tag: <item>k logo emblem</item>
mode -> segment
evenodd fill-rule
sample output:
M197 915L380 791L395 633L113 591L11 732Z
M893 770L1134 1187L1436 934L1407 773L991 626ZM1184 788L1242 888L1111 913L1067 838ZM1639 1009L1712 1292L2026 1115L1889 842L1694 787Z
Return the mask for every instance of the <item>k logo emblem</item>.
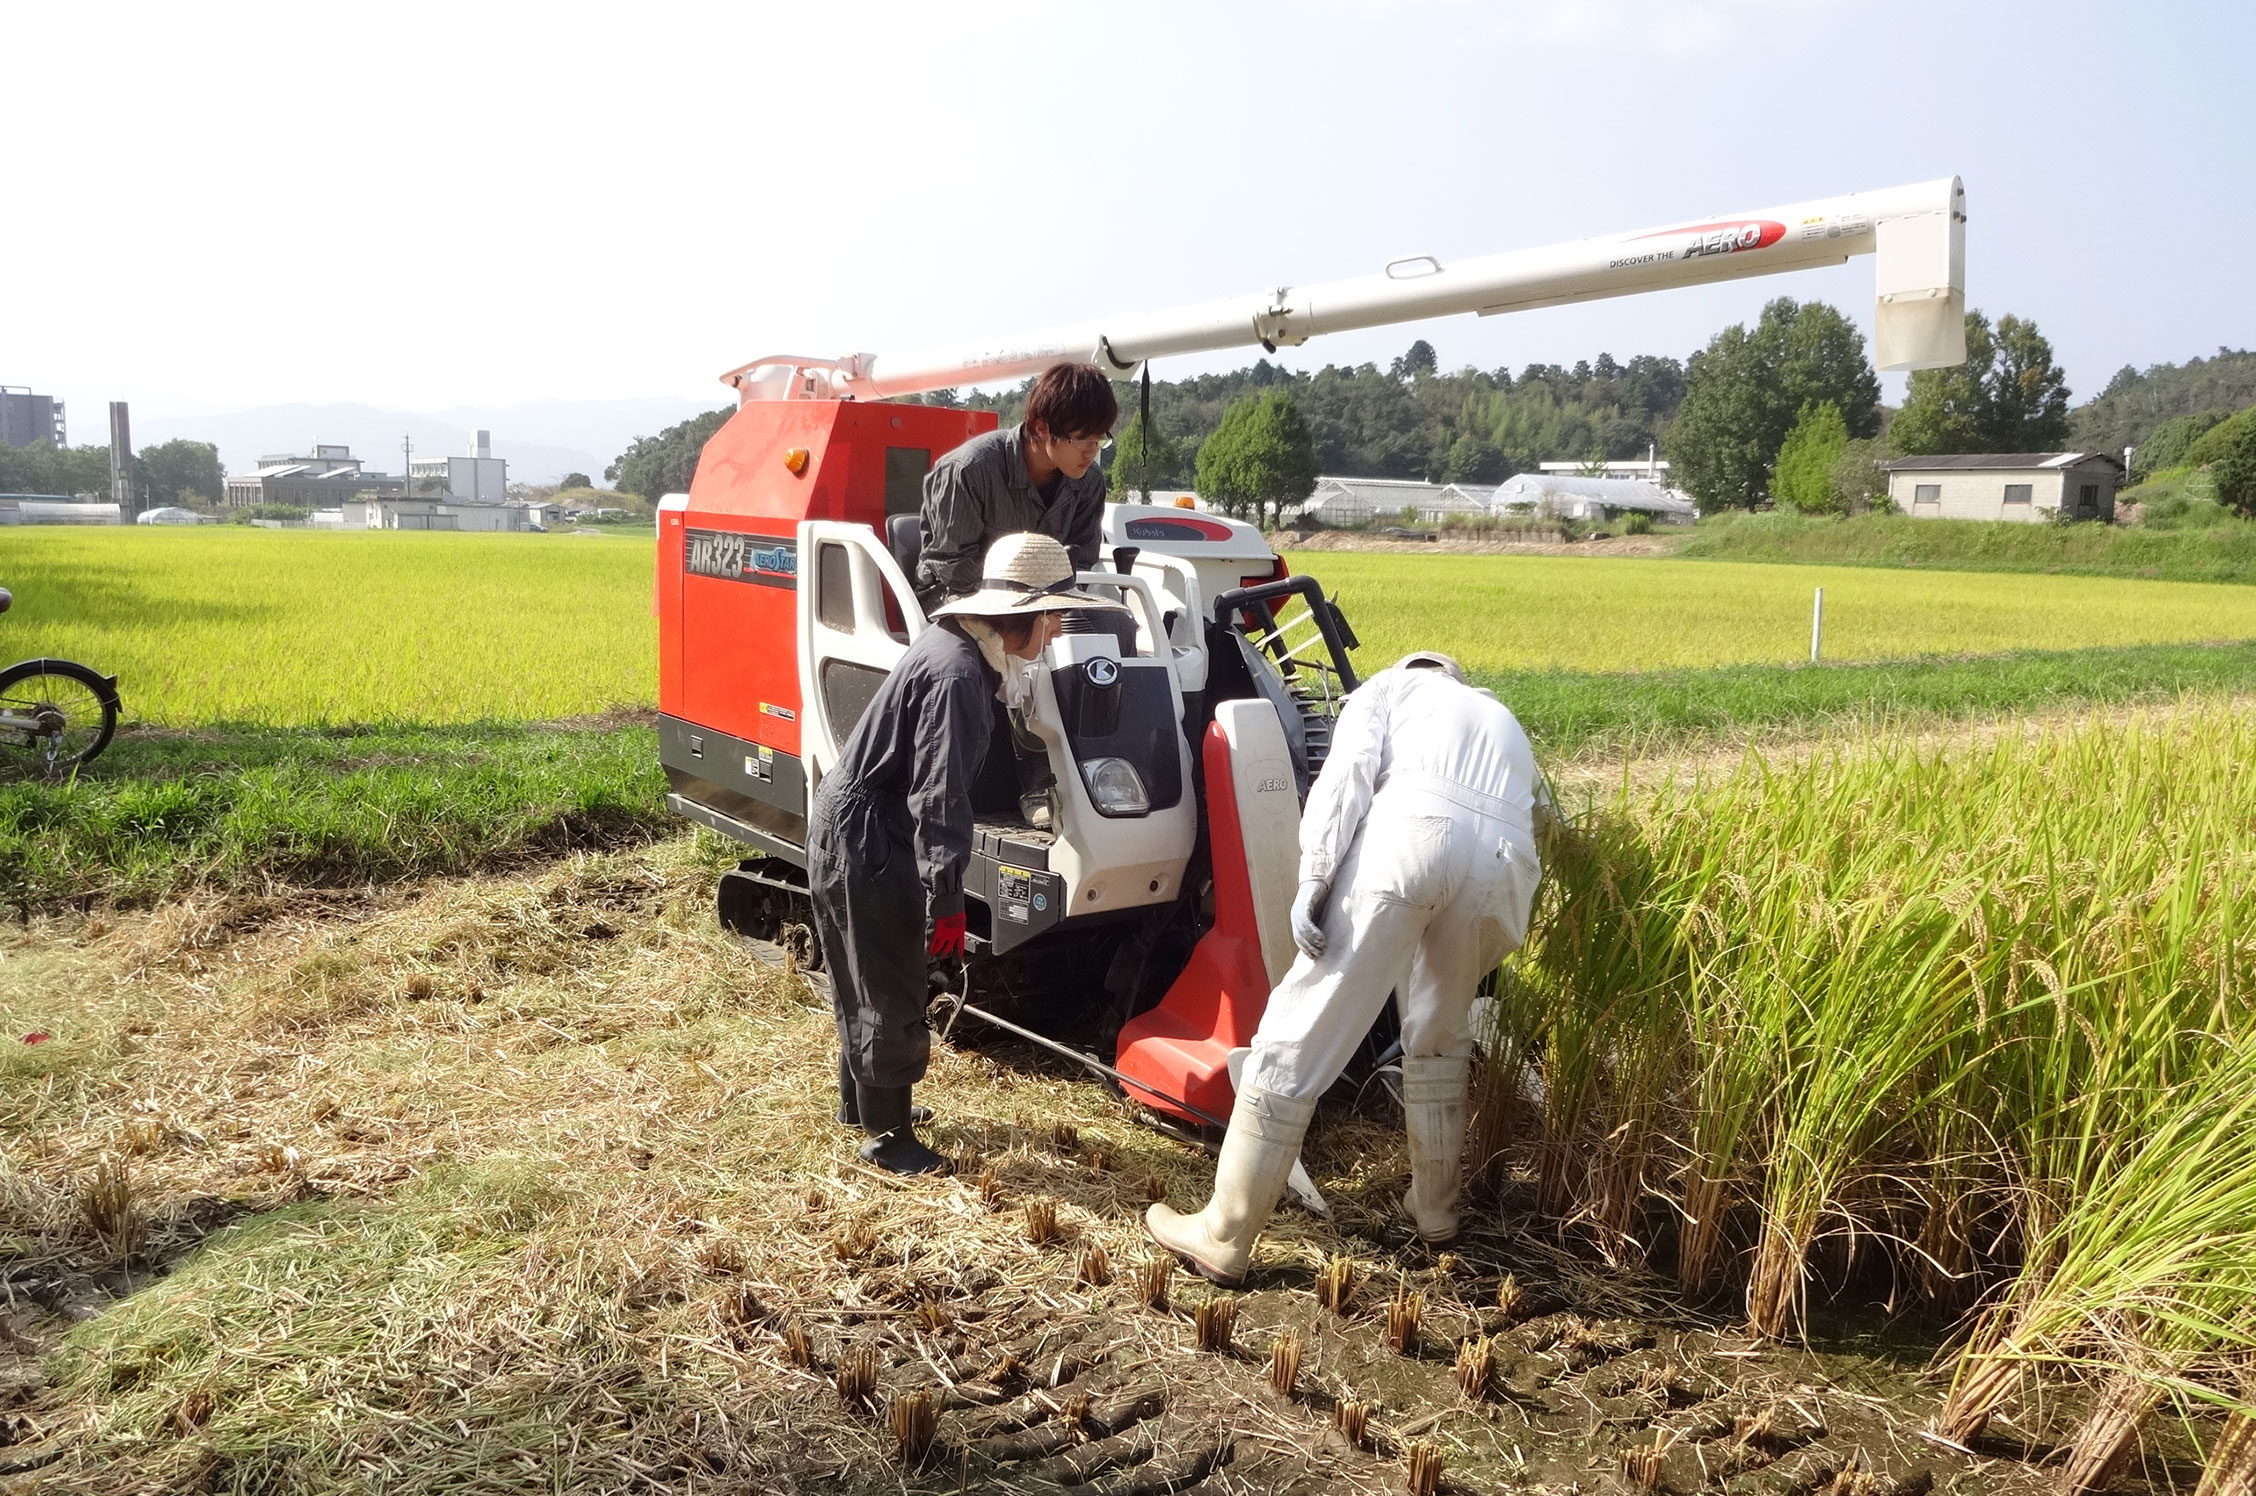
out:
M1091 685L1100 689L1111 687L1119 677L1120 667L1117 661L1101 656L1087 661L1084 668L1086 677Z

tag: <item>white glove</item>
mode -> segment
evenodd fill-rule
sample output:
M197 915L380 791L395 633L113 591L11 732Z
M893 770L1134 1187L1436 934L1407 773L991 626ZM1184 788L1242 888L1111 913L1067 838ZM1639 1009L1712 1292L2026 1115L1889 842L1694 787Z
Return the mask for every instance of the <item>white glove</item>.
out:
M1291 912L1291 921L1294 939L1299 949L1312 959L1322 956L1327 944L1321 923L1329 892L1328 882L1311 878L1300 883Z

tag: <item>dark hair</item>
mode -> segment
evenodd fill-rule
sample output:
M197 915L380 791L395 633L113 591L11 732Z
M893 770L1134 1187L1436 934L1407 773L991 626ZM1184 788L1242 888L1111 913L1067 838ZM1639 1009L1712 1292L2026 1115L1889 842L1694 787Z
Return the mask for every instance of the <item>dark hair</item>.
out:
M1024 419L1029 424L1040 423L1051 436L1069 440L1109 433L1118 416L1118 405L1108 379L1091 364L1068 362L1053 365L1039 376L1030 393Z
M1039 616L1036 612L993 616L985 620L1006 642L1008 647L1014 649L1023 647L1030 636Z

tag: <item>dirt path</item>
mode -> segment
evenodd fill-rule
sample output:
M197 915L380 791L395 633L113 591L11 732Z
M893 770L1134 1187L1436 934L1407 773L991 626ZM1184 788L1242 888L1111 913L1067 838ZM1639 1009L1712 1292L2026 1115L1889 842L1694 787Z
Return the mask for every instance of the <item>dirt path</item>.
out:
M1456 1249L1438 1256L1411 1241L1394 1207L1406 1181L1397 1116L1379 1088L1325 1107L1306 1156L1334 1214L1279 1213L1224 1346L1201 1348L1200 1306L1225 1297L1178 1273L1154 1306L1139 1216L1147 1198L1204 1199L1211 1162L1142 1125L1106 1091L1026 1050L941 1048L925 1096L941 1111L930 1138L959 1161L955 1177L906 1183L869 1172L829 1121L832 1023L802 981L721 934L707 912L718 852L683 839L500 878L448 880L382 894L188 900L152 913L54 919L0 931L0 1021L53 1038L15 1053L0 1123L0 1489L60 1492L283 1486L324 1491L484 1484L658 1490L843 1490L1400 1491L1414 1446L1442 1462L1444 1492L2038 1492L2046 1430L1964 1455L1919 1434L1938 1402L1917 1343L1843 1328L1825 1350L1756 1343L1730 1313L1688 1310L1646 1271L1600 1264L1579 1236L1532 1214L1527 1160L1509 1154ZM887 1419L925 1396L936 1415L932 1453L904 1466ZM124 1180L133 1226L100 1228L91 1188L107 1167ZM1352 1265L1345 1313L1317 1303L1318 1269L1336 1258ZM1388 1304L1416 1297L1423 1314L1390 1346ZM875 1369L870 1404L840 1397L864 1363ZM1365 1408L1360 1441L1337 1428L1346 1402Z

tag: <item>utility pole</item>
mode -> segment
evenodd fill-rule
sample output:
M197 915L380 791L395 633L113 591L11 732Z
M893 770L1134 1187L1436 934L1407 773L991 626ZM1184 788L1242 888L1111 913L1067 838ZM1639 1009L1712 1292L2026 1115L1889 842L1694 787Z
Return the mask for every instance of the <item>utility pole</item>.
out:
M120 523L133 523L138 518L132 471L133 457L129 427L128 403L114 400L109 406L110 426L110 470L113 502L118 506Z

